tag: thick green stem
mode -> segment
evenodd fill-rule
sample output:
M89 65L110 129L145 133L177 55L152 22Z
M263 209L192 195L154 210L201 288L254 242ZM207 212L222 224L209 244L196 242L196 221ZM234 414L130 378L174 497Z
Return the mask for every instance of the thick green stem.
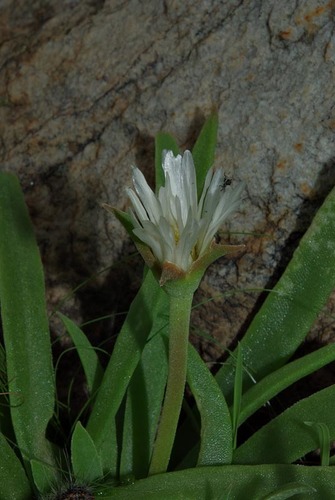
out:
M169 369L165 397L162 412L155 443L149 473L151 475L165 472L168 466L174 441L183 399L186 379L189 329L190 317L193 295L193 293L178 294L178 296L170 295L170 316L169 339Z

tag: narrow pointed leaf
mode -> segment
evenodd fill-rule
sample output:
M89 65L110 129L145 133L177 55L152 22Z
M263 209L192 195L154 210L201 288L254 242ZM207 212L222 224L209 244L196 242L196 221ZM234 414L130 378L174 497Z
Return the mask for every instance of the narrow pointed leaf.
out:
M28 459L34 458L52 463L52 453L45 436L46 428L53 414L55 398L55 389L49 332L45 300L44 279L41 261L32 226L19 184L14 175L0 172L0 298L3 330L6 353L8 386L9 386L12 421L18 445L23 456Z
M147 476L148 472L165 390L168 369L167 356L168 348L166 336L161 334L167 327L166 319L163 315L154 322L153 329L160 332L152 337L146 344L139 362L128 387L123 432L123 438L120 468L120 476L123 481L129 477L139 479Z
M292 463L299 459L308 453L319 448L320 443L318 434L315 429L306 426L304 422L309 421L325 424L329 430L330 439L335 441L335 384L316 393L311 396L300 401L289 408L277 417L272 420L253 435L235 451L233 460L235 464L281 463Z
M334 288L335 280L335 187L328 196L316 215L311 225L304 235L289 264L278 282L255 317L241 343L243 349L245 366L253 375L258 380L285 364L305 338L320 311L325 304ZM234 360L230 357L217 374L217 380L229 403L232 399L234 380ZM244 372L244 387L250 387L252 383L251 379Z
M248 391L243 394L241 405L241 411L239 417L239 425L241 425L244 421L275 396L295 382L310 374L331 362L335 361L335 345L331 344L323 347L312 353L291 362L266 376L259 382L251 387Z
M58 315L62 321L75 346L81 361L82 366L85 373L88 388L91 394L95 394L99 388L103 375L103 370L96 352L84 333L82 331L71 319L60 313Z
M129 383L138 363L147 339L152 330L154 313L156 309L161 312L160 301L166 301L166 295L160 288L152 274L149 270L140 289L131 306L124 324L120 332L110 360L105 371L104 375L87 427L89 432L102 459L103 470L115 476L117 474L118 454L116 434L117 435L115 418L126 392Z
M213 376L192 345L189 345L189 350L187 374L187 380L197 405L201 418L201 436L200 449L197 466L202 466L230 464L232 459L232 426L229 409L218 385Z

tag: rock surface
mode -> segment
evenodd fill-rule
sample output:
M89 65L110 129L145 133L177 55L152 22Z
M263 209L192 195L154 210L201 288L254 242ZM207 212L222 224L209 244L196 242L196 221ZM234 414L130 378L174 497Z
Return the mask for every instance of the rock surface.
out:
M127 206L123 187L130 184L130 165L137 164L149 178L153 176L154 136L160 129L173 133L182 148L191 148L205 118L214 109L218 110L220 123L216 164L223 165L234 182L244 180L247 185L242 209L230 221L225 230L256 233L248 236L232 236L230 240L247 242L247 253L212 266L198 295L199 301L235 288L267 287L283 268L299 238L335 181L335 143L334 72L335 66L334 1L233 0L224 2L191 0L150 2L113 0L33 0L3 0L0 6L0 167L19 176L31 212L47 273L50 300L59 294L60 286L67 290L88 277L113 264L117 267L101 275L79 299L82 319L127 307L128 287L132 294L139 282L133 282L130 273L141 266L135 258L130 268L119 264L121 258L133 250L120 224L99 206L104 201L123 209ZM238 293L210 306L209 315L203 309L194 316L199 330L206 330L224 343L233 338L256 304L257 294Z

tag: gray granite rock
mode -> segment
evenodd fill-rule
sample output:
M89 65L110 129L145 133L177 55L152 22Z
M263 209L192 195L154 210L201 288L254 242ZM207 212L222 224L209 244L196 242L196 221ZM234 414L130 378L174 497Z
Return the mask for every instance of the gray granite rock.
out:
M247 186L241 210L231 220L225 230L256 233L248 236L232 235L230 240L247 242L246 254L214 264L207 275L198 300L236 288L268 286L283 268L299 238L335 181L334 102L335 37L334 32L334 1L296 0L202 1L197 0L144 2L139 1L37 0L33 2L6 0L0 4L0 168L17 173L21 181L35 226L50 284L64 284L65 289L114 263L127 278L121 279L117 273L103 274L94 286L107 297L101 310L119 309L126 288L136 288L128 272L116 263L133 248L120 224L99 206L104 201L123 209L126 205L124 186L130 184L130 166L136 163L148 177L153 177L153 140L159 130L171 131L183 148L191 147L205 119L214 108L218 110L220 122L216 164L223 165L234 182L244 180ZM202 321L200 312L195 319L199 326L225 342L232 338L255 306L257 293L231 295Z

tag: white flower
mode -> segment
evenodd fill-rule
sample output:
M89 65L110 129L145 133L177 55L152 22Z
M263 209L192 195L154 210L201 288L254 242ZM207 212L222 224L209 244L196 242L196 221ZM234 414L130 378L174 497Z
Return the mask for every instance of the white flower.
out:
M149 186L139 168L133 167L133 182L135 191L127 187L127 193L132 203L131 216L134 226L133 233L150 248L154 256L160 264L171 263L186 272L190 269L191 265L208 250L222 222L238 207L243 184L234 189L227 185L227 180L222 169L209 169L199 201L197 195L196 173L192 156L189 151L175 157L171 151L167 151L163 159L163 168L165 179L165 185L159 189L157 197Z

